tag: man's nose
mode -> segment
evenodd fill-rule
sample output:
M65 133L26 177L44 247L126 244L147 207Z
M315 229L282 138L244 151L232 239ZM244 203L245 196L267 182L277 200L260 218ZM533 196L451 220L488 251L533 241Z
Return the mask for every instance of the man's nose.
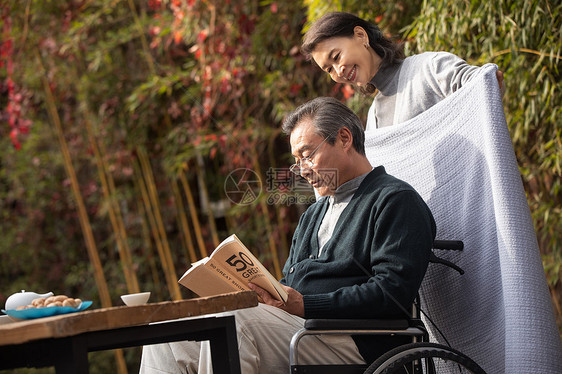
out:
M301 176L307 179L307 176L309 176L313 173L312 172L311 168L307 167L301 167L300 172L301 170Z

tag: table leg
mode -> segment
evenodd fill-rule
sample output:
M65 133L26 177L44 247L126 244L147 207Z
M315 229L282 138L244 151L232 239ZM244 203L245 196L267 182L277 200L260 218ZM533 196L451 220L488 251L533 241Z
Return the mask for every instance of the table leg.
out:
M217 329L217 333L210 339L211 357L214 373L241 374L240 367L240 362L234 316L221 317L224 318L224 327Z
M57 339L56 342L57 348L53 347L55 352L58 352L53 359L55 368L57 374L89 374L88 350L86 344L81 336L80 336L61 339Z

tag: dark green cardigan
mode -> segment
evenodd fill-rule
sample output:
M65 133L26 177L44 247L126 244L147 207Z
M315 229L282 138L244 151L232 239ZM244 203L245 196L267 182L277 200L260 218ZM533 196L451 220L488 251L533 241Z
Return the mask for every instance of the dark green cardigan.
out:
M293 237L290 253L283 270L284 278L280 281L302 293L304 298L305 318L370 318L403 317L403 313L393 300L386 295L390 294L409 311L428 266L430 252L435 235L435 222L429 209L417 192L409 184L387 174L380 165L368 174L339 218L331 238L324 246L322 253L318 258L318 230L328 206L328 198L321 198L302 215ZM364 358L369 361L390 346L379 337L354 337Z

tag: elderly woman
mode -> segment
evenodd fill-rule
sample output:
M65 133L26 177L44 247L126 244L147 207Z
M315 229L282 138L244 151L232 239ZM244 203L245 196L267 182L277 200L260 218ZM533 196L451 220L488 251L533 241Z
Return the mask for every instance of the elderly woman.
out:
M301 50L306 56L313 59L321 69L328 73L335 82L352 84L368 94L378 90L368 114L366 130L389 126L404 122L416 116L429 108L464 85L480 67L470 65L460 58L448 52L431 52L405 57L401 45L384 36L377 26L352 14L341 12L331 12L318 19L305 34ZM503 93L503 74L498 70L497 79Z

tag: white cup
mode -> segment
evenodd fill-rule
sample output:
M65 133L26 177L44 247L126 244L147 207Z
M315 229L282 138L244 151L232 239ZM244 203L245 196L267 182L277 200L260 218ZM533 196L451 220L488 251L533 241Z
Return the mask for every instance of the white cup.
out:
M133 306L146 304L150 296L150 292L140 292L142 293L137 293L131 294L121 295L121 298L126 305L129 306Z

